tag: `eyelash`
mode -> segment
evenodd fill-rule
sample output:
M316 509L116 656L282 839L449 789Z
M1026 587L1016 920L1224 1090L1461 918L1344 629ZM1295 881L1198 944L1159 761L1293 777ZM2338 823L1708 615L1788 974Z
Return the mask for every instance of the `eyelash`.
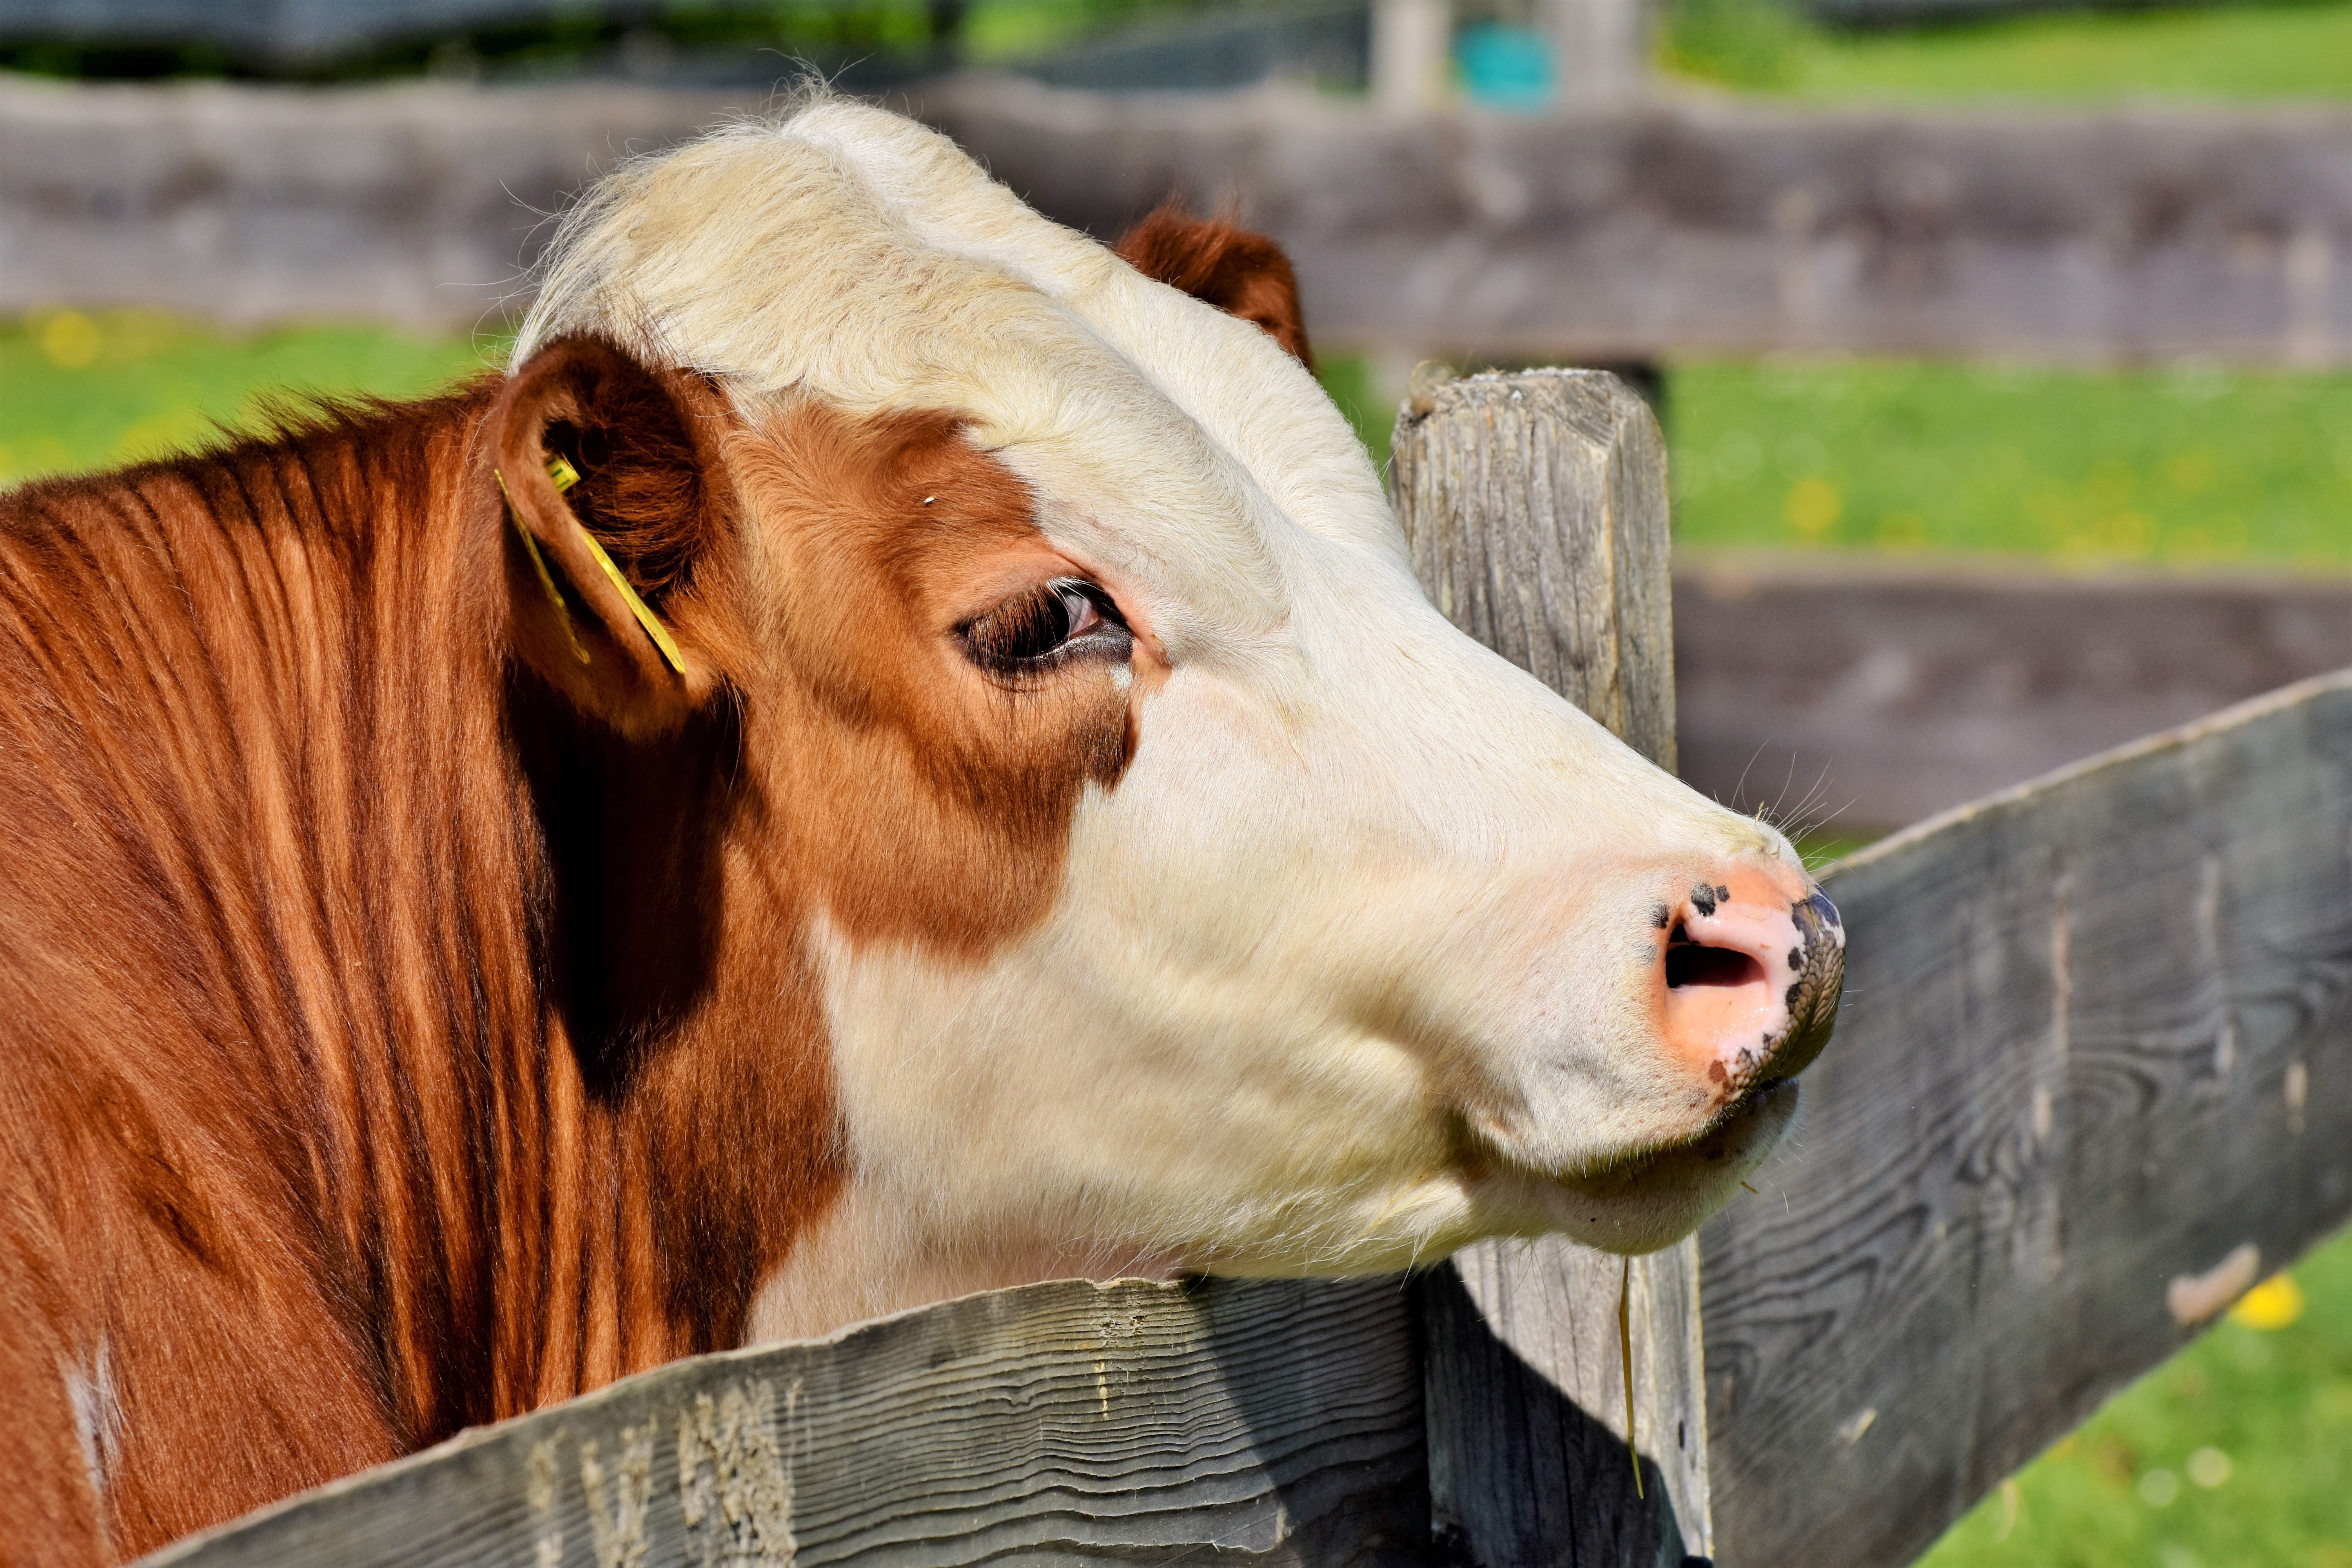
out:
M1124 658L1131 643L1126 622L1108 595L1093 584L1073 578L1058 578L1037 585L958 628L968 656L982 668L999 676L1039 673L1075 655L1096 649Z

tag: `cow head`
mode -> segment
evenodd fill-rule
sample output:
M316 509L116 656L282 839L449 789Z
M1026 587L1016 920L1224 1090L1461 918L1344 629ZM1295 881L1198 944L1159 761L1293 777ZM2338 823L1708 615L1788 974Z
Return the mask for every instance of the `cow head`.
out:
M802 1332L967 1289L1067 1274L1346 1272L1400 1268L1485 1236L1559 1231L1623 1252L1664 1246L1703 1219L1779 1136L1835 1007L1843 935L1781 836L1696 795L1437 615L1414 582L1380 478L1308 372L1288 266L1255 236L1162 213L1118 254L1039 218L939 135L877 110L824 100L627 168L567 221L489 431L515 525L506 576L520 660L648 776L725 777L698 826L639 826L638 869L607 879L607 903L667 911L641 944L695 931L709 957L690 984L627 952L586 960L611 1017L646 1031L700 1017L739 1053L721 1096L789 1098L820 1118L830 1184L756 1267L755 1336ZM676 1139L750 1166L800 1157L688 1129Z

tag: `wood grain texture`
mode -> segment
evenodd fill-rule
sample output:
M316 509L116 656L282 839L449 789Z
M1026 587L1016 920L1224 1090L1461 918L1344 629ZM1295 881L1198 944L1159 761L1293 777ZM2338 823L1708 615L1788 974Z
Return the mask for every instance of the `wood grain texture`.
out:
M1392 440L1392 489L1417 574L1436 606L1468 635L1530 671L1668 771L1675 767L1675 692L1664 447L1658 425L1645 403L1613 375L1596 371L1543 370L1444 381L1428 389L1427 412L1406 411Z
M1558 1239L1474 1246L1421 1281L1427 1365L1433 1523L1443 1540L1485 1568L1681 1563L1685 1549L1706 1555L1711 1542L1695 1243L1638 1260L1632 1274L1636 1433L1647 1480L1637 1493L1626 1438L1617 1311L1623 1260ZM1442 382L1421 389L1400 419L1392 447L1392 489L1417 573L1433 602L1459 627L1545 680L1663 766L1674 767L1674 682L1664 446L1649 406L1615 377L1598 372L1539 371Z
M1838 1039L1804 1078L1800 1125L1756 1185L1703 1231L1709 1411L1721 1558L1727 1564L1907 1563L2002 1478L2194 1334L2167 1301L2225 1305L2230 1290L2284 1265L2352 1214L2352 673L2309 681L1934 821L1855 857L1825 878L1851 935ZM2195 1281L2228 1262L2226 1288L2200 1291Z
M147 1559L152 1568L257 1568L330 1562L347 1568L489 1563L614 1568L847 1563L898 1568L1017 1562L1217 1560L1317 1564L1423 1563L1428 1538L1421 1372L1409 1293L1391 1279L1343 1282L1058 1283L982 1295L853 1329L832 1340L688 1360L331 1486Z
M1622 1261L1557 1237L1471 1247L1420 1282L1427 1360L1432 1529L1477 1564L1634 1564L1681 1568L1687 1553L1707 1554L1707 1453L1695 1238L1631 1264L1635 1442L1643 1479L1637 1489L1625 1430L1623 1367L1617 1322Z

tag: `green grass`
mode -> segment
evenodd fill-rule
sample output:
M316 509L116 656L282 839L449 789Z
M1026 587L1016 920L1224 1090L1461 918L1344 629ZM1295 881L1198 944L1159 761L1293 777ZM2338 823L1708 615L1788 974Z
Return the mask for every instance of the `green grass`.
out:
M980 0L966 13L962 38L966 57L985 65L1042 56L1101 35L1181 19L1187 13L1206 8L1192 0Z
M490 353L462 341L409 335L376 327L320 326L236 336L205 331L158 313L55 311L0 325L0 485L44 474L110 467L194 445L224 428L252 428L272 393L418 395L487 366Z
M2124 373L2006 370L1948 364L1857 363L1801 365L1695 364L1672 374L1666 405L1678 544L1687 547L2019 553L2075 564L2151 562L2180 565L2242 563L2317 570L2352 567L2352 375L2233 372L2212 367Z
M1376 462L1385 468L1397 412L1397 398L1382 395L1366 362L1357 357L1324 355L1318 360L1317 374L1324 389L1349 419Z
M1761 364L1742 362L1687 363L1669 374L1664 401L1677 544L1682 549L2030 556L2068 567L2142 564L2328 571L2352 570L2352 374L2284 374L2201 366L2129 372L2061 371L1878 361ZM1394 407L1374 393L1361 363L1332 358L1323 367L1325 383L1379 459L1384 459Z
M1812 830L1791 829L1791 842L1809 868L1818 871L1875 841L1879 835L1871 833L1857 834L1843 831L1832 826Z
M1837 33L1805 25L1771 0L1683 0L1662 32L1661 64L1672 76L1815 100L2027 100L2095 102L2145 99L2335 99L2352 96L2352 3L2237 4L2190 9L2047 15L1900 31Z
M2352 1568L2352 1235L2322 1246L2291 1272L2307 1301L2301 1318L2284 1329L2263 1332L2228 1320L2127 1390L1975 1509L1921 1563L1923 1568L2107 1568L2117 1563L2157 1568Z

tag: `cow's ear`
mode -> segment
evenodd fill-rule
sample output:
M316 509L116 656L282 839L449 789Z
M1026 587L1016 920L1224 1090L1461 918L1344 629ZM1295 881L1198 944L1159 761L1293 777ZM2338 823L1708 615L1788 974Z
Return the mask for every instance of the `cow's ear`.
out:
M1241 228L1225 218L1195 219L1173 198L1121 236L1115 253L1147 276L1181 290L1228 313L1255 323L1311 370L1314 362L1303 321L1295 269L1282 249L1266 236Z
M578 707L635 739L668 732L705 703L723 682L737 619L731 601L734 501L719 447L728 414L720 396L693 375L649 367L626 352L596 337L572 337L547 345L511 373L487 421L496 478L508 521L503 544L515 654Z

